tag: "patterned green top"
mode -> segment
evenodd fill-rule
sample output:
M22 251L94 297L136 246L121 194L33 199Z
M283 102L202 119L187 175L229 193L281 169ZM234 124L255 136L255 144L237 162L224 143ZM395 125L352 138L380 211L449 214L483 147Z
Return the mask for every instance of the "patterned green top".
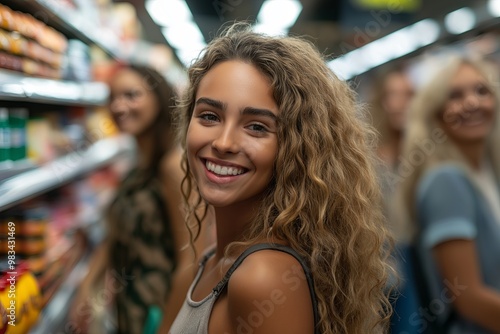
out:
M111 243L110 262L113 276L118 277L112 286L114 291L118 321L118 334L142 334L149 307L153 305L163 307L171 288L172 273L175 268L174 245L167 208L162 195L160 181L149 172L144 170L134 169L126 177L120 186L108 212L109 236Z

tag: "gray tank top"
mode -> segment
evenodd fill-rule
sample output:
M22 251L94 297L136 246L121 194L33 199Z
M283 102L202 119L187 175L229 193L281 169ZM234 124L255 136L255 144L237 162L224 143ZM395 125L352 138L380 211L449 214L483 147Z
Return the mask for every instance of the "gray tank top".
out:
M196 276L188 291L186 299L171 328L169 334L207 334L210 315L214 304L220 294L225 288L232 274L247 256L257 251L267 249L285 252L295 257L301 265L305 273L309 287L313 306L313 311L315 327L315 333L319 334L318 325L319 316L317 308L317 302L314 290L312 276L308 267L300 256L292 248L277 244L258 244L250 247L240 255L229 269L223 278L211 292L211 293L200 301L193 301L191 297L195 286L196 286L201 276L208 259L214 254L215 250L213 250L204 256L200 263L200 266Z

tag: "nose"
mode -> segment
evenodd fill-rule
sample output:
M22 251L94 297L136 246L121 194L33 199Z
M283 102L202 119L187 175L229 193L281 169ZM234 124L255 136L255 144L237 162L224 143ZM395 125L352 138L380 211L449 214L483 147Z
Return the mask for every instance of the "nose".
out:
M118 96L111 99L109 105L109 109L112 113L117 114L121 114L127 112L128 108L127 104L126 99L119 96Z
M238 132L236 126L231 124L227 123L220 127L217 134L212 142L212 148L220 154L234 153L238 153L240 148L240 140Z
M475 91L472 91L467 93L463 102L464 104L464 109L467 111L472 111L479 107L479 97Z

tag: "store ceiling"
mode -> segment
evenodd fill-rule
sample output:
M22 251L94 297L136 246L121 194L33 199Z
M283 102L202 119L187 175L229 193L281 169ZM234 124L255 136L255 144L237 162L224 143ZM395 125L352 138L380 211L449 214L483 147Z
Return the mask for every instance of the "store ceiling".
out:
M291 34L304 35L314 42L322 52L336 56L346 52L351 48L358 47L372 39L376 39L405 26L425 18L431 18L442 19L447 13L463 7L476 5L487 0L420 0L420 6L418 11L397 13L393 11L371 10L362 10L354 5L355 0L301 0L303 7L302 11L294 26L290 30ZM226 23L238 20L247 20L254 21L264 0L186 0L195 20L208 42ZM115 0L115 2L128 2L134 5L144 29L144 38L155 43L166 43L159 27L154 23L144 7L144 0Z

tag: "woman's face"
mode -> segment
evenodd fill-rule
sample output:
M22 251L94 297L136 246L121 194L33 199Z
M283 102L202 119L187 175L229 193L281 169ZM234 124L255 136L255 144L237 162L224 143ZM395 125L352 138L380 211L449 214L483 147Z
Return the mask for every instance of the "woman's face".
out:
M115 75L110 85L110 93L109 108L114 120L121 131L136 136L138 136L146 132L156 120L159 109L158 101L153 90L149 86L147 80L135 71L128 69L124 69Z
M488 87L485 79L473 66L466 64L462 64L459 68L457 72L451 80L448 98L445 104L443 113L440 116L440 121L447 135L459 144L466 144L477 141L484 141L492 129L494 121L496 104L494 96Z
M398 131L403 131L405 124L407 111L414 94L414 90L413 85L407 76L402 73L396 72L388 75L384 84L384 91L385 93L383 101L384 109L388 118L389 124L392 129Z
M190 168L203 198L210 204L216 207L226 207L237 204L255 204L268 186L273 176L274 163L277 152L277 122L278 108L268 78L263 75L252 65L239 61L225 61L212 68L202 79L196 94L196 102L187 134L187 155Z

